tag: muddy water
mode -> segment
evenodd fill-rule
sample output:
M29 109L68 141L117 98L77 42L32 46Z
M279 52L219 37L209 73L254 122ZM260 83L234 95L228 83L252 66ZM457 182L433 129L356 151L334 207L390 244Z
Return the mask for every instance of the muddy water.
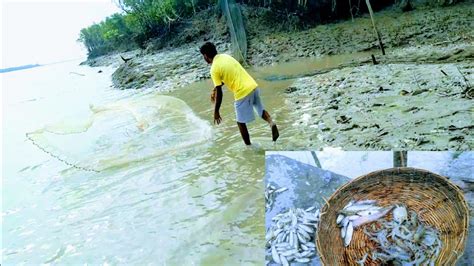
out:
M267 82L262 79L273 74L293 74L304 73L336 62L328 63L323 61L293 63L261 69L251 69L261 87L264 104L280 127L281 136L276 145L271 142L269 127L260 119L249 125L251 139L257 148L245 148L235 125L232 94L225 92L221 113L224 122L218 126L212 125L212 106L209 100L211 81L202 81L166 94L167 100L157 91L119 91L111 88L110 75L114 69L106 69L100 74L94 69L68 64L45 67L4 75L4 146L2 197L2 245L3 263L16 265L46 263L64 264L83 263L194 265L261 265L264 261L264 205L263 196L264 150L305 149L307 136L291 127L296 119L286 104L283 91L292 81ZM36 132L34 139L46 152L41 150L24 136L29 132ZM109 109L99 119L94 109ZM148 123L144 131L137 129L143 119ZM75 165L96 170L90 171L78 169ZM69 72L81 73L85 76L73 75Z

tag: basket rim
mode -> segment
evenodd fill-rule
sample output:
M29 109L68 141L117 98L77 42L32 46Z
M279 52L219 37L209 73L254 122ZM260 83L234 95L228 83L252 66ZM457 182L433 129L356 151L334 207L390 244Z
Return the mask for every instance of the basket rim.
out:
M321 221L325 213L322 211L329 207L329 202L338 195L341 191L350 186L354 183L369 176L378 174L386 172L397 173L417 172L422 173L433 175L444 180L450 188L454 190L456 194L461 195L458 198L462 207L467 214L464 226L467 230L463 235L461 241L462 253L457 257L459 258L464 252L467 239L466 237L468 233L470 218L469 212L469 208L464 196L463 191L446 177L439 174L434 173L425 169L418 168L412 167L394 167L378 170L373 171L353 179L340 187L335 191L333 193L327 200L325 198L325 204L321 207L321 217L320 221L318 225L317 231L318 233L322 225ZM322 250L322 245L320 239L319 234L317 233L316 240L316 245L319 257L321 261L322 265L328 265L325 256L319 251Z

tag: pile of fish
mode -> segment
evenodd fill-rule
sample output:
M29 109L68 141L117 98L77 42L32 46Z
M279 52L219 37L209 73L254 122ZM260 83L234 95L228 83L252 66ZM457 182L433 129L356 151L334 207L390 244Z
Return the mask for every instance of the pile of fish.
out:
M354 229L362 225L376 221L388 214L394 207L390 207L384 208L377 206L375 200L363 200L359 201L352 201L347 204L342 210L340 210L336 220L337 225L341 228L341 236L343 240L345 247L349 246L352 239Z
M272 218L272 224L266 234L266 246L267 262L271 258L276 264L289 265L289 262L295 261L302 263L306 263L310 262L312 257L316 254L315 243L315 234L320 218L320 213L318 208L316 211L314 206L305 210L298 208L290 208L287 212L281 213Z
M405 206L396 206L393 211L393 218L390 222L382 218L377 225L373 224L364 228L364 232L369 238L377 244L377 249L372 251L371 258L374 260L380 260L383 264L391 262L395 265L434 265L440 253L442 245L439 232L435 229L422 223L418 218L417 212L409 211L409 215ZM359 263L363 264L368 254L365 254Z
M265 198L266 206L266 210L272 209L276 195L285 191L288 190L286 187L276 188L275 186L268 184L267 185L265 191Z

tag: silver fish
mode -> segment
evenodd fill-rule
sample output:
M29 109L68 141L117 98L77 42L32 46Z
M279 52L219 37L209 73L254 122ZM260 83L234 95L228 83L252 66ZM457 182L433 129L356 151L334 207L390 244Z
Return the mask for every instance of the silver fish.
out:
M361 217L355 220L354 220L352 225L356 228L362 225L373 222L377 220L378 220L386 215L391 211L393 207L389 207L379 212L372 215L366 216Z
M288 260L284 257L286 256L280 256L281 262L282 265L285 266L289 266Z
M375 208L371 208L367 210L358 212L357 213L358 216L368 216L373 214L381 210L381 208L379 207L373 207Z
M299 258L295 259L296 261L302 263L306 263L310 262L310 259L308 258Z
M407 209L403 206L396 206L393 210L393 218L396 222L401 223L406 220L407 220L408 213L407 215Z
M348 216L349 221L353 221L361 217L360 215L350 215L352 216Z
M285 187L282 187L274 191L276 193L281 193L289 189Z
M375 200L361 200L356 202L358 203L356 204L376 204L377 201Z
M304 230L298 230L298 233L302 235L305 239L310 239L310 235Z
M299 224L298 226L302 231L306 231L307 233L311 234L315 231L310 227L308 226L303 224Z
M273 247L272 245L271 250L272 258L275 263L280 264L281 264L280 256L279 255L274 245Z
M347 230L345 234L344 243L346 247L348 247L352 239L353 231L354 227L353 229L353 223L352 221L348 223Z
M375 206L371 204L355 204L346 208L343 209L346 211L361 211L369 209Z

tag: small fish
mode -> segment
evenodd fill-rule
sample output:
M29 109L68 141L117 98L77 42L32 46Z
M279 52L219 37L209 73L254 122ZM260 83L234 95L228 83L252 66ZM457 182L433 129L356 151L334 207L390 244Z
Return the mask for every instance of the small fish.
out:
M274 245L273 247L272 245L271 250L272 258L275 263L280 264L282 263L280 259L280 257Z
M347 230L347 226L346 226L342 228L341 231L341 238L344 239L345 239L346 232Z
M352 221L348 223L347 230L345 234L344 243L345 246L348 247L352 239L353 231L354 227L353 229L353 223Z
M304 230L298 230L298 233L302 235L305 239L309 239L310 237L310 235Z
M274 232L272 228L270 228L267 232L265 237L266 241L268 241L272 239L274 235Z
M339 214L336 220L336 223L339 225L342 221L344 219L344 215L340 214Z
M285 266L289 266L288 260L287 260L285 256L280 256L281 262L282 265Z
M307 251L302 251L304 252L300 253L300 257L306 257L311 256L314 252L311 250L305 250Z
M425 235L425 236L422 241L423 244L430 247L434 245L436 241L436 237L430 234L429 234Z
M281 193L289 189L285 187L281 187L283 188L280 188L274 191L276 193Z
M353 226L356 228L362 225L373 222L383 217L389 213L392 209L394 207L389 207L379 212L372 215L360 217L359 219L353 221Z
M424 226L421 224L420 224L417 229L414 235L413 234L413 239L417 244L420 240L420 239L423 235L425 231Z
M305 231L310 234L311 234L315 231L310 227L308 226L303 224L299 224L298 226L301 230Z
M279 254L285 257L288 257L297 253L299 252L295 249L291 249L289 250L288 250L284 252L283 252Z
M347 227L347 225L349 222L348 216L347 218L346 216L341 223L342 225L342 227Z
M352 216L348 216L349 221L353 221L356 220L362 216L358 215L350 215Z
M408 214L407 213L407 209L403 206L398 206L398 205L394 208L393 213L393 218L396 222L401 223L408 219L407 218Z
M381 208L379 207L373 207L375 208L371 208L367 210L358 212L357 213L358 216L368 216L373 214L381 210Z
M363 211L371 208L375 206L372 205L370 204L365 204L357 205L359 204L355 204L353 205L348 207L344 209L345 211L350 212L354 212Z
M371 205L376 204L377 201L375 200L361 200L356 202L358 203L356 204L369 204Z
M354 203L354 201L352 200L343 208L347 208L353 205Z
M281 247L289 247L291 246L287 243L279 243L274 245L276 246L274 247L278 247L276 248Z
M299 232L296 233L298 239L300 243L304 243L307 242L304 236Z
M298 262L302 263L306 263L310 262L310 259L308 258L296 258L295 260Z
M290 232L289 241L290 246L291 246L293 247L295 243L295 237L294 232Z

